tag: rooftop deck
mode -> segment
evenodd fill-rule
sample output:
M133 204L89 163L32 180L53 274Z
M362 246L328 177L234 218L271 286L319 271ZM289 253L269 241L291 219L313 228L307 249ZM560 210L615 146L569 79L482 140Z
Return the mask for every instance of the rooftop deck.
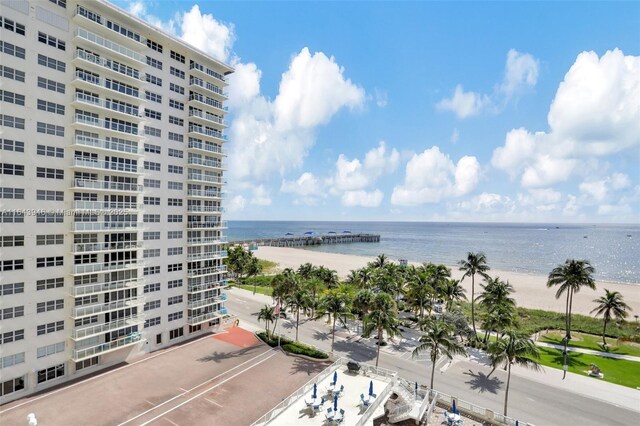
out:
M315 426L332 424L325 417L328 408L334 408L334 400L330 396L327 390L337 371L337 388L344 384L344 392L338 400L337 408L345 411L343 425L350 426L358 426L370 423L375 416L379 415L382 411L384 403L392 389L397 373L384 369L372 366L362 365L359 373L350 373L346 365L347 360L339 359L279 404L252 425L255 426L269 425L276 426L294 425L299 426ZM320 412L314 413L312 409L307 407L305 400L311 401L314 384L317 384L317 398L322 397L326 400ZM373 381L373 391L376 396L368 407L363 407L360 398L361 393L368 397L370 385Z

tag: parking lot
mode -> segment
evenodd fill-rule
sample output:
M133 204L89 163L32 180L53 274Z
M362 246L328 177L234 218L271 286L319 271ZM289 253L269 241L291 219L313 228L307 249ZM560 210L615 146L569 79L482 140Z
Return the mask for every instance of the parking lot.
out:
M240 328L234 328L225 333L206 337L155 353L133 363L45 393L18 400L0 407L0 423L4 426L26 424L27 413L35 413L39 426L58 425L70 426L81 425L213 425L249 425L287 396L322 370L327 365L291 357L258 342L252 334Z

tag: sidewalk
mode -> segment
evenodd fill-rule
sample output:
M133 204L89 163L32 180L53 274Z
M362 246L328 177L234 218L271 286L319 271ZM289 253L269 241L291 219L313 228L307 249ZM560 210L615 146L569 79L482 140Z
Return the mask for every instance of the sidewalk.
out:
M640 412L640 391L573 373L568 372L565 380L562 380L562 370L541 366L541 371L537 372L520 366L514 365L511 370L513 375L560 389L568 392L572 392L578 394L591 398L600 400L613 405L626 408L635 411ZM489 368L489 361L488 357L484 352L473 349L469 349L469 358L456 357L456 359L467 361L471 361Z
M632 361L636 362L640 362L640 357L628 355L616 354L606 352L568 346L566 351L572 352L576 352L610 358ZM553 348L563 350L565 346L542 342L537 341L535 344L541 347Z

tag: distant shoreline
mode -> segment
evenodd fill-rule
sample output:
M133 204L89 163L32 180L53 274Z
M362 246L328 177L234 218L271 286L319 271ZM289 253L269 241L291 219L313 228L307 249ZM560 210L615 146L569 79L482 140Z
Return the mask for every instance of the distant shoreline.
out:
M260 247L255 253L258 258L278 263L281 269L289 267L295 269L300 265L308 262L317 266L322 265L335 270L341 278L346 277L351 270L362 268L375 257L360 256L295 248L267 247ZM492 269L490 275L499 277L510 282L515 289L514 297L519 305L526 308L562 312L565 308L564 299L555 300L555 289L546 287L546 276L521 272L515 272ZM574 295L573 312L588 315L595 306L593 300L604 294L604 289L618 291L623 294L625 301L633 310L628 320L633 321L633 314L640 314L640 287L640 283L619 283L604 281L596 281L597 291L584 290ZM452 269L452 276L457 279L461 279L461 273L456 266L446 265ZM467 291L467 297L470 298L471 288L471 280L468 278L463 281L463 285ZM482 280L476 277L476 296L481 290ZM409 262L418 265L422 262Z

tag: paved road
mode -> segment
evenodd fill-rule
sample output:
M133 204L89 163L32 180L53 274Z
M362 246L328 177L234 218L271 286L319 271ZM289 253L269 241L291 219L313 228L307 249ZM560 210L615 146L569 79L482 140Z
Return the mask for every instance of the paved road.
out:
M629 425L638 413L606 402L548 384L560 378L546 377L535 381L512 373L509 397L509 416L540 425ZM503 371L497 371L487 379L490 368L474 360L457 360L449 366L443 361L437 364L434 386L437 390L502 413L506 375ZM380 366L398 371L401 377L424 384L429 384L430 362L425 359L411 359L410 349L416 345L410 340L383 348L380 357ZM257 313L264 304L271 302L271 298L237 289L230 289L226 307L239 317L241 326L260 330L264 329L264 323L257 322ZM334 351L336 355L363 362L375 363L376 349L369 339L360 339L358 335L341 330L337 335ZM328 351L331 344L330 328L322 321L301 320L298 340ZM293 338L295 334L295 322L290 320L279 320L278 331ZM640 399L638 399L637 411L640 411Z

